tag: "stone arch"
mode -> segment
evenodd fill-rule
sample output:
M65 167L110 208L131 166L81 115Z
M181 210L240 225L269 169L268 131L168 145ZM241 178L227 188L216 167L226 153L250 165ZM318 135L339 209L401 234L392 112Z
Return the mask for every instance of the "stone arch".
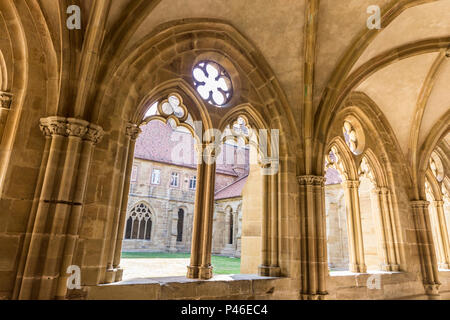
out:
M231 100L232 105L237 105L241 102L251 102L261 113L266 119L276 119L283 124L283 131L298 138L291 112L284 94L268 64L259 52L237 31L230 25L224 22L210 19L187 19L182 22L176 21L164 24L147 37L139 44L124 53L124 59L115 65L109 65L105 61L103 66L108 70L105 76L105 89L101 90L97 97L98 102L93 113L93 121L98 121L104 113L100 110L112 104L108 97L112 88L116 88L119 81L123 89L118 93L127 95L132 92L129 97L120 99L117 104L129 114L126 110L134 109L136 105L136 99L140 100L138 91L147 93L161 84L162 79L181 79L188 83L193 83L192 79L191 68L196 58L192 55L207 54L215 56L219 54L227 59L239 75L241 86L239 100ZM212 118L212 125L217 127L222 117L228 112L228 108L216 109L206 104L206 109L217 116ZM128 88L129 79L133 79L133 91ZM299 143L301 139L291 139ZM218 41L218 34L222 34ZM171 70L161 70L167 68ZM147 76L152 73L152 77Z
M0 91L7 91L8 89L8 73L5 60L3 54L1 50L0 51Z
M133 204L127 214L126 224L125 239L133 239L150 240L154 238L154 232L156 224L156 216L155 212L152 207L147 201L141 200ZM144 206L148 212L147 212L150 216L148 220L150 220L150 224L146 221L143 230L144 230L143 239L140 238L141 233L141 226L142 220L146 220L144 215L143 219L139 219L139 224L137 228L137 238L134 238L134 231L135 231L133 227L136 225L134 220L129 226L130 221L137 219L132 219L131 215L133 210L135 210L141 206ZM147 232L148 228L150 228L150 233ZM147 239L147 237L149 234L151 238Z
M413 169L417 170L416 172L417 180L415 188L415 195L416 199L425 199L425 183L426 173L428 169L429 165L429 160L438 143L443 139L444 139L446 135L450 133L450 109L433 127L433 128L424 142L420 148L418 156L418 167Z
M328 165L332 165L341 175L344 180L357 180L358 175L358 171L352 155L350 150L345 142L342 137L335 137L328 145L327 150L334 153L335 159L328 158Z

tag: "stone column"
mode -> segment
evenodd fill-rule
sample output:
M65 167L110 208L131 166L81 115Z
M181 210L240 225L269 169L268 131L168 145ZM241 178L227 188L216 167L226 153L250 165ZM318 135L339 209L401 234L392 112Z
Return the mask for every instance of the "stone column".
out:
M209 279L213 277L211 262L212 234L214 207L214 199L215 177L216 166L215 157L215 149L211 148L208 144L196 144L198 154L197 158L199 162L197 169L197 186L195 200L191 250L191 260L188 269L187 277L193 279Z
M12 95L9 93L4 92L0 91L0 142L1 142L6 124L12 101Z
M444 201L440 200L438 201L433 201L431 203L436 215L437 227L438 227L437 231L438 247L439 253L438 260L439 258L438 264L439 268L446 269L450 269L450 260L449 253L450 249L449 244L448 227L446 221L444 210Z
M428 209L429 203L428 201L420 200L411 201L412 215L415 227L418 251L421 262L422 274L422 279L425 289L426 294L428 295L430 299L440 299L439 288L441 284L438 277L438 270L432 235L431 226Z
M262 263L259 269L259 275L266 276L276 277L280 275L280 271L278 255L279 251L278 244L278 174L271 174L271 163L266 163L261 166L261 173L263 176L263 184L262 193L263 205L262 250Z
M104 132L100 126L90 125L83 140L81 149L80 162L74 196L73 200L74 204L69 219L62 263L56 293L56 299L66 299L67 289L66 285L68 277L67 271L68 267L72 265L74 259L74 255L79 237L79 231L83 210L82 204L84 200L85 196L90 166L95 145L101 141Z
M208 145L205 149L203 155L205 166L205 190L203 205L204 203L203 209L204 223L202 226L202 256L201 265L199 269L199 279L211 279L213 276L211 261L212 247L212 237L214 213L214 197L215 185L216 163L216 151L213 145Z
M100 138L102 132L100 128L90 124L84 120L54 116L41 119L40 127L47 140L36 193L36 200L30 216L28 230L19 264L16 283L13 297L20 299L42 299L65 298L66 289L63 283L66 271L72 260L78 234L78 226L83 206L85 188L91 152L90 147L84 148L84 139L90 139L90 133L97 132L97 143Z
M389 196L389 189L385 187L377 188L372 190L372 194L373 200L376 204L378 224L381 246L383 257L382 271L399 271L400 267L398 262L398 258L396 254L394 240L394 232L392 224L392 212L390 211Z
M117 231L114 248L112 265L114 270L117 270L113 281L117 282L122 280L123 271L120 267L120 263L122 246L125 230L126 217L127 215L128 197L130 192L131 174L133 165L135 148L136 141L142 130L137 125L129 123L126 129L126 135L127 139L126 148L127 157L126 162L124 179L122 189L123 189L121 201Z
M341 184L344 188L347 216L348 229L349 249L350 263L349 267L351 272L358 273L366 273L367 269L365 263L362 230L360 208L358 189L360 183L356 180L346 180Z
M301 253L301 298L307 300L324 300L327 294L326 287L326 279L328 275L327 254L327 243L325 226L326 220L324 208L325 197L324 194L324 184L325 178L321 176L305 175L307 176L298 176L300 204L301 226L301 241L300 245Z

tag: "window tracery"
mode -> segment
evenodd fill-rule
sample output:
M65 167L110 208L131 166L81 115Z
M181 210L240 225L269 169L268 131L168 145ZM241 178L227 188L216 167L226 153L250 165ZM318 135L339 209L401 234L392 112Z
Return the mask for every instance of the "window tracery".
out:
M221 107L225 105L231 100L233 91L231 78L226 70L222 66L215 62L211 61L201 61L194 67L193 71L194 85L197 91L203 99L209 103L218 107Z

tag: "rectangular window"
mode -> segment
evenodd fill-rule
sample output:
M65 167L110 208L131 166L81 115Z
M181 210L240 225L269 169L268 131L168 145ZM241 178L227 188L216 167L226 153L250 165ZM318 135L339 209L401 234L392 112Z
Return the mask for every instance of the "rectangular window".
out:
M195 190L196 188L196 176L192 176L194 177L191 177L189 183L189 187L191 190Z
M131 178L131 182L137 182L138 171L138 167L137 165L133 165L132 169Z
M161 170L157 169L153 169L151 179L151 184L158 185L160 184L161 180Z
M173 187L178 187L179 185L179 174L174 172L171 175L170 186Z

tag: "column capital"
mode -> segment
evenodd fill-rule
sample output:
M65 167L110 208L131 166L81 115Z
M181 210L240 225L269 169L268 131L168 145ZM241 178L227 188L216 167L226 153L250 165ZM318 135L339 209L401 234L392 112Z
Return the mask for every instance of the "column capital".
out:
M75 137L89 141L90 141L96 144L103 138L104 132L102 128L97 125L91 124L87 121L81 119L73 118L68 118L57 116L52 116L40 119L40 129L46 137L60 136L67 137Z
M66 131L68 136L72 137L83 138L88 131L89 122L83 120L72 118L68 118L67 121L67 126Z
M128 123L126 129L126 134L132 141L136 141L139 135L142 131L139 127L138 125L132 123Z
M97 144L103 139L104 133L103 128L97 125L91 124L90 124L86 133L85 137L84 137L86 141L89 141L96 145Z
M308 175L305 175L301 176L297 176L298 183L303 186L304 185L324 186L325 184L325 177L323 176Z
M49 117L40 119L40 128L44 135L44 136L48 137L55 136L67 136L67 119L63 117L56 116L53 116Z
M358 188L360 184L360 181L358 180L345 180L341 183L342 185L343 186L347 188Z
M410 201L411 207L414 209L419 209L419 208L423 209L427 209L430 203L428 201L422 200L412 200L414 201Z
M1 109L5 109L9 110L11 106L12 100L12 94L7 92L0 91L0 107Z
M444 201L442 200L436 200L432 201L433 206L436 207L443 207L444 203Z

